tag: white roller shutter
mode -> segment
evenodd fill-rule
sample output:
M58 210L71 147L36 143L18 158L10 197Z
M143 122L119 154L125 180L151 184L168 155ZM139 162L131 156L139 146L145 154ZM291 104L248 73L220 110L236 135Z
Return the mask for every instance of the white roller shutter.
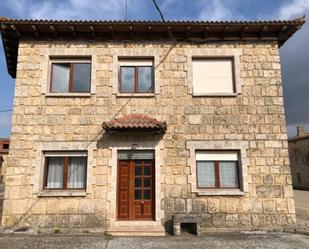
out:
M151 60L135 60L135 59L130 60L126 59L128 60L119 60L119 65L122 66L153 66L153 61Z
M196 160L199 161L237 161L238 159L238 152L236 151L196 151Z
M234 93L233 78L232 59L193 59L192 63L193 65L193 93L202 94L217 94L224 93L222 94Z

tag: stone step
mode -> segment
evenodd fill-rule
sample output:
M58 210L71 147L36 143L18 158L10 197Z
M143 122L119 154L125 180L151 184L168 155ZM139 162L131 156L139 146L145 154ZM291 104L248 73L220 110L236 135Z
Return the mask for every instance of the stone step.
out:
M116 236L165 236L165 230L163 226L159 224L153 222L149 222L149 223L142 221L143 222L138 222L134 221L132 222L127 222L119 223L114 224L107 229L106 233L107 235Z

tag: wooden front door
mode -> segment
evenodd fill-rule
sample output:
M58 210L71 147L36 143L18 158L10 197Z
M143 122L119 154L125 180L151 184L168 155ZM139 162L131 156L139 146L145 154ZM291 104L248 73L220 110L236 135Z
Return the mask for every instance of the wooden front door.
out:
M118 220L154 220L154 160L118 160L118 197L117 195L118 203Z

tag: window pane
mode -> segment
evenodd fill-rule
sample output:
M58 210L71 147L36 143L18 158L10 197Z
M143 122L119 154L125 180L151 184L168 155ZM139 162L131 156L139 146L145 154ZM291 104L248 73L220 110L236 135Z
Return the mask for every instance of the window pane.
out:
M135 190L135 200L139 200L142 199L142 190Z
M152 81L152 67L138 67L138 92L153 92Z
M120 91L123 92L134 92L134 67L121 67L121 87Z
M214 162L210 162L198 161L197 164L197 171L198 187L203 188L211 188L215 187L215 164Z
M151 199L151 195L150 192L151 194L150 190L144 190L144 200L148 200Z
M135 176L141 176L142 174L142 167L140 166L136 166L135 169Z
M87 158L85 157L71 157L69 158L68 173L68 188L85 188L85 170Z
M73 92L90 92L90 79L91 67L90 63L75 63L77 64L73 64Z
M142 179L140 178L135 178L135 186L136 188L140 188L142 185Z
M45 159L48 160L48 165L47 186L45 187L50 188L63 188L63 172L64 158L62 157L50 157Z
M144 166L144 175L146 176L150 176L151 174L151 167L149 166Z
M238 179L236 169L236 162L227 162L221 161L220 164L219 168L220 178L220 186L224 188L238 188Z
M69 91L69 87L70 69L70 64L68 63L53 63L52 66L52 87L51 92L58 93L65 93Z
M150 187L151 185L151 178L144 178L144 187Z

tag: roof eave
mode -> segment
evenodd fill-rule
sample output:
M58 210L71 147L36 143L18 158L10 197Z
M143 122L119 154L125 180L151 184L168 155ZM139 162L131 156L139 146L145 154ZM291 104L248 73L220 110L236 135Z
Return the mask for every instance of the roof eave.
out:
M111 41L129 41L144 40L151 41L156 40L197 43L218 42L222 41L249 42L277 42L280 47L305 23L305 16L293 20L281 21L169 21L165 23L158 21L76 21L70 20L66 21L58 20L22 20L0 17L0 29L5 52L6 60L9 74L14 78L16 77L17 56L19 43L20 39L41 40L64 40L73 39ZM173 37L169 36L172 31Z

